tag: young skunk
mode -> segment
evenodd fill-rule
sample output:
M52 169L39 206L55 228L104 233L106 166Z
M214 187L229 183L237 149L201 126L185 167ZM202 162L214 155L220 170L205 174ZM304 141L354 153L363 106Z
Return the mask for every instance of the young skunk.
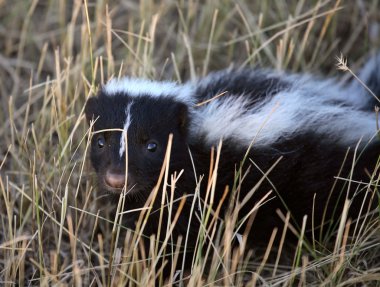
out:
M95 120L94 131L119 128L124 131L106 131L93 134L91 148L91 162L96 172L101 190L118 195L124 189L126 152L128 156L127 194L124 208L130 210L143 207L157 182L167 147L169 134L173 135L169 169L170 173L183 171L175 187L175 199L188 195L183 210L173 231L174 235L186 235L190 223L189 244L195 244L199 228L199 217L191 215L193 196L201 175L200 196L205 197L210 165L210 150L222 141L213 209L218 205L227 186L232 194L236 173L245 157L241 175L242 181L234 200L241 201L264 176L265 179L239 212L241 218L248 214L257 202L272 189L270 200L260 207L253 222L248 242L264 242L268 240L274 227L284 225L276 213L278 208L285 214L289 210L295 223L301 225L303 216L308 214L307 227L320 225L325 212L325 221L339 218L346 198L355 197L350 208L351 215L356 216L368 187L370 177L380 153L380 144L377 135L375 106L376 100L357 81L344 85L332 79L323 80L308 75L286 74L260 69L250 70L246 69L215 72L197 81L182 84L127 78L112 80L102 87L96 96L88 99L85 109L87 121ZM359 76L372 90L376 95L380 96L380 55L370 60ZM151 212L145 231L148 235L157 232L159 212ZM129 227L133 228L133 222L138 219L138 214L128 214ZM227 197L222 206L222 211L227 211L229 202ZM158 209L161 205L160 194L154 205ZM193 213L200 213L197 200ZM276 163L272 171L263 176Z

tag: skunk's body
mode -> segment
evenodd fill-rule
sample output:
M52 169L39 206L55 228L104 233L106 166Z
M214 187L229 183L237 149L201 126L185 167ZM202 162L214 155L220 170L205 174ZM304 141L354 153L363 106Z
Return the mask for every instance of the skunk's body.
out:
M250 236L260 241L268 239L274 226L283 225L276 213L277 207L285 213L289 209L300 226L303 215L308 215L308 224L314 217L314 226L318 226L325 211L327 218L340 214L346 196L351 198L354 192L359 193L351 209L354 215L357 211L370 180L367 170L371 173L379 156L380 148L376 127L375 100L360 86L354 83L343 86L332 80L322 80L303 75L287 75L264 70L228 70L214 73L194 83L179 84L126 78L111 81L100 90L97 96L89 99L86 105L87 120L96 119L93 130L120 128L123 132L107 131L94 134L91 151L91 161L98 175L99 183L103 190L119 193L122 189L125 181L125 151L128 150L128 192L125 209L133 209L142 207L156 184L163 162L169 134L174 134L170 162L170 173L184 171L176 185L175 198L194 194L199 176L203 175L200 194L203 199L209 175L211 147L216 147L222 138L222 145L214 203L219 203L226 186L231 189L238 169L248 149L248 156L241 167L244 177L236 200L242 200L279 158L281 159L239 213L243 216L266 194L272 189L271 200L260 208L255 219ZM193 197L189 196L173 233L185 235L191 217L190 239L196 238L199 226L197 216L190 214ZM376 57L365 67L361 75L376 93L380 91L380 75L376 69L380 64L380 57ZM156 232L159 213L154 211L145 231L150 234ZM353 179L348 191L347 181L336 177ZM131 223L138 217L128 214ZM227 210L228 198L221 209ZM160 200L156 200L155 208L160 208ZM124 137L126 133L128 140L126 148ZM328 198L335 181L334 192ZM197 206L193 212L200 212ZM355 168L350 175L355 160Z

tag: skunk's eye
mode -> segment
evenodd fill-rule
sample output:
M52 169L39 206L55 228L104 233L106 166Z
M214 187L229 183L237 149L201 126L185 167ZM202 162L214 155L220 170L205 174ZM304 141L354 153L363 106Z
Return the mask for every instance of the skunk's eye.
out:
M103 135L100 135L97 139L97 144L98 148L103 148L105 145L105 139Z
M147 150L151 152L155 152L157 148L157 143L153 142L148 142L146 146Z

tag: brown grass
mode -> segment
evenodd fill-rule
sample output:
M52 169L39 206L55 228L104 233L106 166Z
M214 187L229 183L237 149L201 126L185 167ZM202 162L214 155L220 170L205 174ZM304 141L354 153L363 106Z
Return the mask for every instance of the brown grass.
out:
M85 1L0 1L0 258L0 285L85 286L154 286L156 282L163 282L161 270L155 266L161 256L168 255L172 263L177 261L178 246L187 242L172 242L168 235L163 246L153 244L148 251L143 248L141 242L144 214L149 214L149 201L142 213L141 225L136 231L126 230L120 225L125 214L121 209L123 196L118 204L111 202L94 187L93 173L87 160L89 132L83 116L84 103L108 78L127 75L161 79L171 79L182 82L228 66L261 66L297 72L313 72L328 76L350 77L350 73L337 71L335 57L341 53L347 58L350 71L356 71L370 52L379 48L380 1L275 1L181 0L105 1L101 0ZM205 229L199 241L200 248L196 254L192 274L180 272L176 278L166 284L187 283L191 286L247 285L322 286L380 285L380 227L378 214L367 214L363 207L363 216L368 216L364 225L343 220L337 231L337 239L331 248L316 241L309 246L303 241L303 232L289 226L289 215L282 215L286 228L276 231L278 237L286 232L299 232L299 243L295 252L286 252L283 239L279 248L274 248L271 241L260 257L247 249L244 240L236 250L230 244L237 217L232 213L223 230L217 228L212 213L206 209L204 219ZM367 190L377 190L378 174L375 170ZM160 180L175 181L163 168ZM110 215L116 210L116 219ZM348 236L353 229L355 237Z

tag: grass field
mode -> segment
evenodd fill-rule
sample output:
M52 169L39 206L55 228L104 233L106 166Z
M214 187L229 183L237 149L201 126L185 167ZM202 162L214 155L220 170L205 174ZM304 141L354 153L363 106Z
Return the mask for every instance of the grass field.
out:
M188 284L192 286L248 285L293 286L380 286L380 222L378 213L364 214L368 218L362 226L350 221L342 222L330 247L322 242L313 242L309 247L300 240L296 249L292 251L273 247L270 242L262 254L247 250L244 244L235 250L228 245L233 227L228 225L215 244L206 248L207 253L198 252L191 277L188 272L181 273L174 279L165 282L157 263L162 251L153 245L149 251L141 249L138 232L125 231L111 215L118 207L96 189L94 174L88 159L89 130L83 114L85 99L95 94L99 86L113 76L127 75L183 82L206 74L210 71L231 66L259 66L296 72L310 72L325 76L337 76L344 80L351 77L350 72L338 70L336 56L343 55L348 61L349 68L354 72L364 63L368 55L380 48L380 0L335 1L275 0L256 1L244 0L167 0L115 1L93 0L12 1L0 0L0 286L154 286L158 284ZM370 187L377 191L379 174L375 172ZM349 236L349 230L355 230L353 237Z

